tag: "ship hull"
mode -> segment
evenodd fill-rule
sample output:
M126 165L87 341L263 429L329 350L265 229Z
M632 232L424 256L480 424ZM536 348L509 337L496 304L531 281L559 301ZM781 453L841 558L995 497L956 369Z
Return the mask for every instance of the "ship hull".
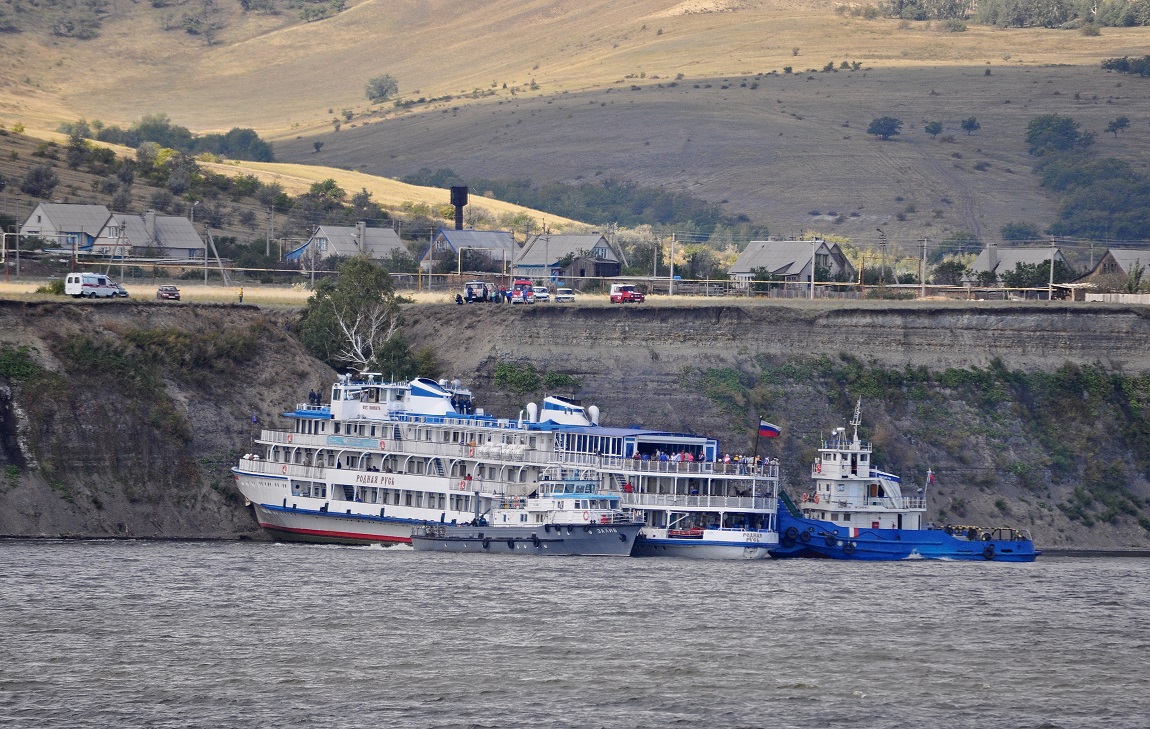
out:
M774 558L821 558L862 561L892 561L921 559L970 561L1033 562L1039 554L1031 540L971 540L953 536L940 529L848 529L830 522L791 516L786 509L779 509L780 542L771 552Z
M409 537L415 551L520 555L607 556L631 556L641 524L585 525L542 525L535 527L475 526L442 524L418 529Z
M410 520L381 518L362 515L335 514L303 509L276 507L253 503L254 512L259 525L278 539L288 541L333 544L364 545L371 544L410 544L413 524Z
M773 541L777 535L773 532L748 532L739 534L740 539L731 539L729 533L720 539L710 538L706 535L702 538L679 538L641 534L635 546L634 555L644 557L668 557L713 560L750 560L767 559L771 557L770 548L775 545Z

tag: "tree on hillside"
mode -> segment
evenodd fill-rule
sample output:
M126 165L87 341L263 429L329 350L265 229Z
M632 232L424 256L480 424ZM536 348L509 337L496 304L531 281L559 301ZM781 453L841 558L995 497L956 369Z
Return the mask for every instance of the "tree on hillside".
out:
M365 86L365 96L373 103L381 103L387 100L391 96L398 92L398 82L389 73L371 78Z
M1026 142L1030 145L1029 154L1036 156L1042 156L1053 153L1070 151L1077 147L1084 148L1093 143L1093 133L1080 133L1078 123L1071 118L1055 114L1034 117L1027 126Z
M925 132L935 138L943 131L943 127L942 122L934 121L927 124L924 128Z
M22 179L20 190L29 195L42 198L49 198L59 182L58 177L51 166L46 164L35 166L29 169Z
M338 277L325 279L318 284L315 292L309 299L301 318L299 329L300 340L313 355L337 369L372 370L379 364L377 357L400 330L400 301L395 293L390 274L366 257L355 257L344 262L339 268Z
M1001 228L1001 236L1004 241L1022 241L1035 240L1039 238L1041 234L1037 226L1028 222L1009 222Z
M873 119L867 130L868 134L878 136L883 140L888 140L891 136L899 135L902 125L901 120L887 116Z
M1118 132L1124 130L1129 127L1130 123L1129 117L1122 115L1109 122L1105 132L1113 133L1117 140Z
M981 125L973 115L961 122L961 128L966 132L968 136L980 129Z

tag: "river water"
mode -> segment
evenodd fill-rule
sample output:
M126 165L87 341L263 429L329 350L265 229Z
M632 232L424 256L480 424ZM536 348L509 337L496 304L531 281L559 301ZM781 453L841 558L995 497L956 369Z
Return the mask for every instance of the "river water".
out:
M274 544L105 541L19 542L0 542L0 726L7 727L970 727L1144 727L1150 725L1150 684L1145 667L1150 644L1150 559L1041 558L1034 564L909 562L857 564L821 561L701 562L662 559L509 557L415 553L406 548L351 548Z

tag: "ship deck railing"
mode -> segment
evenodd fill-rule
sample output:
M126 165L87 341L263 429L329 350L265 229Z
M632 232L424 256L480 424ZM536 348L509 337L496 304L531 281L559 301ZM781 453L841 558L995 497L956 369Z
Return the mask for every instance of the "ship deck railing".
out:
M870 509L893 510L924 510L926 506L924 497L906 497L892 498L888 497L846 498L833 497L827 498L824 494L819 494L819 502L813 501L814 495L807 495L807 498L799 503L801 508L817 507L826 509L831 508L858 511L865 511Z
M623 493L621 497L623 507L640 508L649 507L668 508L705 509L727 511L747 510L752 511L775 511L778 498L773 493L754 496L731 496Z
M451 459L470 459L544 465L559 464L621 473L687 475L741 479L777 479L779 467L776 462L765 462L756 467L748 464L705 461L654 461L603 455L535 450L514 444L480 444L407 440L393 440L390 430L377 436L296 433L286 429L263 429L261 440L278 445L371 452L379 450L379 441L385 442L384 450L389 453Z
M245 471L268 475L315 479L324 479L324 467L264 460L256 456L246 456L240 460L239 467Z

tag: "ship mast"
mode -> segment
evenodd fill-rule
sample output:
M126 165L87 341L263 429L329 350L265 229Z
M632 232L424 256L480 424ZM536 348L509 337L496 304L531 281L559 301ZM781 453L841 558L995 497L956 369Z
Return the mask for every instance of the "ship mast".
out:
M857 450L859 444L858 431L858 427L861 422L861 397L859 397L856 406L853 419L850 423L854 428L853 438L854 446Z

